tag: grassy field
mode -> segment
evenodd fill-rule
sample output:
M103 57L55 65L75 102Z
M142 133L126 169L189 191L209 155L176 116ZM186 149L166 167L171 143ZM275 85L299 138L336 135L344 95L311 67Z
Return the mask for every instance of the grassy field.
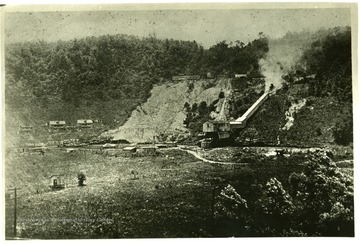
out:
M44 155L29 155L9 154L6 164L7 189L15 185L22 189L18 191L18 233L22 238L112 238L179 237L218 236L226 235L219 226L214 225L212 216L213 196L219 193L220 189L228 184L233 185L241 195L250 202L257 198L257 193L253 191L254 186L265 183L271 177L277 177L287 188L287 179L290 173L302 167L290 164L278 166L273 164L267 165L242 164L234 165L224 165L208 164L198 160L185 152L174 150L161 151L157 156L130 157L108 157L88 152L76 152L68 153L59 150L49 152ZM67 186L64 190L52 192L49 187L50 181L48 177L53 174L64 174ZM11 235L13 201L10 197L7 201L7 235ZM87 179L85 187L77 187L77 175L80 171L85 173Z

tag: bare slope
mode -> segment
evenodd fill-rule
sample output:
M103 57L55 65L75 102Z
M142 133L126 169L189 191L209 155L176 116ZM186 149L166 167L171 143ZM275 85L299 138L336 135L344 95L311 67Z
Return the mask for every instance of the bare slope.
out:
M114 139L124 139L133 142L150 142L157 136L161 134L186 132L186 130L183 126L183 121L186 115L183 110L185 102L192 104L204 101L208 104L218 98L220 92L222 91L226 94L230 93L231 87L230 79L223 79L213 80L205 79L207 80L189 81L185 81L174 84L169 83L155 86L151 92L151 97L143 104L137 107L124 125L117 129L107 132L106 135L114 136Z

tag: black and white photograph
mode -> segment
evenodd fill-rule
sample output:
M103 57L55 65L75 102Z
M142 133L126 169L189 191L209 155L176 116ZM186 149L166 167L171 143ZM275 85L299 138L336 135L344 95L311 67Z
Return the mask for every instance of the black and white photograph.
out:
M1 23L2 166L3 240L11 240L195 238L307 237L355 237L354 192L354 114L357 84L358 3L167 3L16 5L0 5Z

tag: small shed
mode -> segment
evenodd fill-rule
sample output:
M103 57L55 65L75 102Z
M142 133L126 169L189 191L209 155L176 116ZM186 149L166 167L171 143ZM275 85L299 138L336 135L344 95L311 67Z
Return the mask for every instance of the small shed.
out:
M64 121L50 121L48 125L49 125L49 128L65 128L66 124L66 122Z
M36 147L32 148L29 148L28 151L32 153L37 153L41 155L45 155L45 147Z
M19 133L20 131L21 133L24 132L32 132L34 128L33 126L27 126L29 125L23 126L25 125L20 125L19 129Z
M136 152L136 147L127 147L123 148L123 151L130 152Z
M245 74L235 74L235 78L246 78L247 75Z
M48 178L50 178L50 185L49 185L52 190L56 190L65 188L65 186L64 175L62 174L54 174L56 175L52 175Z
M81 119L77 120L77 125L80 127L84 128L88 128L92 126L94 122L93 120L89 119Z

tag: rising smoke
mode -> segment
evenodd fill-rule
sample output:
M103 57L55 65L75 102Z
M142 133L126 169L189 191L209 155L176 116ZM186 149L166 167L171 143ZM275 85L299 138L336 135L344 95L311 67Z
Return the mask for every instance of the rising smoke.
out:
M311 40L311 34L308 32L304 32L300 33L289 33L282 38L273 40L269 40L269 51L265 57L259 61L260 69L262 73L265 77L265 90L268 91L272 83L276 91L281 88L285 81L284 81L283 77L291 72L293 72L299 64L302 55L306 47L310 46Z
M283 84L284 81L282 77L285 73L284 69L282 65L278 60L277 57L271 56L269 56L264 59L261 59L259 62L261 69L262 74L265 76L265 91L268 91L271 85L272 84L276 90L281 88Z

